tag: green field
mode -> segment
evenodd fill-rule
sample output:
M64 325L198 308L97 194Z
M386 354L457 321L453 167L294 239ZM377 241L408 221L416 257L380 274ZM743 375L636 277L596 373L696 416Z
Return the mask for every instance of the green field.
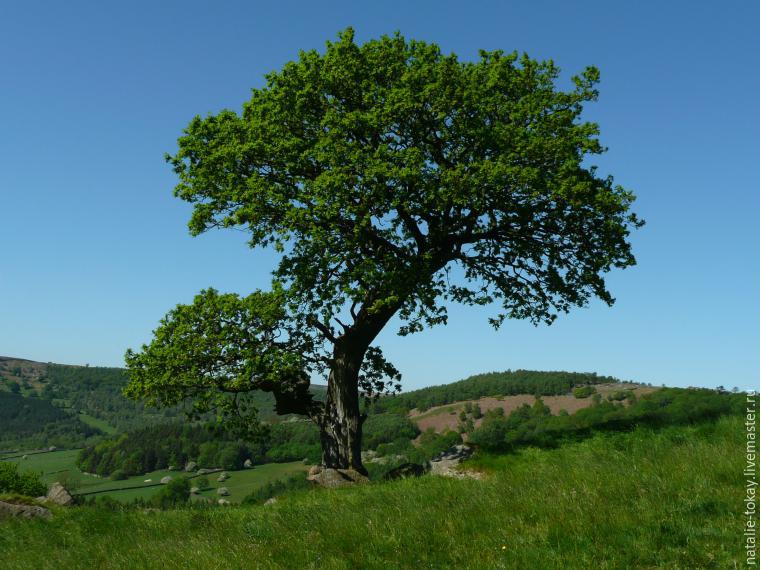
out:
M75 465L79 449L27 455L27 459L16 458L9 460L19 464L23 470L41 473L43 481L48 484L58 481L63 481L71 488L73 493L89 497L96 492L98 496L107 495L117 500L128 502L136 498L149 498L161 488L157 485L164 476L185 476L183 472L161 470L119 481L83 474ZM210 489L203 491L199 496L215 500L219 498L216 493L217 488L223 486L228 488L231 495L224 497L232 502L238 502L255 489L275 480L296 472L304 471L308 468L301 462L258 465L251 469L227 472L231 477L222 483L217 483L218 473L207 474Z
M104 433L108 435L114 435L118 432L114 427L110 425L105 421L85 413L79 413L77 417L84 423L92 427L96 428L100 430Z
M8 521L0 534L4 569L61 568L343 568L493 568L600 569L659 568L686 569L739 567L743 560L740 511L744 483L740 463L743 438L742 418L734 416L695 426L605 434L550 450L527 449L511 455L481 457L470 464L489 473L483 480L441 478L433 476L333 490L303 491L282 497L276 505L190 508L158 512L140 509L115 512L100 508L57 509L52 521Z

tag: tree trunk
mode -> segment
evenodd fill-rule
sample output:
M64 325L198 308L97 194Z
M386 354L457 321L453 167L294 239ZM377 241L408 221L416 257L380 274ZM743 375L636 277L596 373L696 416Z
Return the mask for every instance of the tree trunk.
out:
M363 418L360 413L358 382L359 371L364 354L364 350L349 351L341 346L336 346L334 362L328 380L328 387L324 410L319 422L323 459L323 465L328 468L353 469L365 475L367 474L361 459L361 443Z

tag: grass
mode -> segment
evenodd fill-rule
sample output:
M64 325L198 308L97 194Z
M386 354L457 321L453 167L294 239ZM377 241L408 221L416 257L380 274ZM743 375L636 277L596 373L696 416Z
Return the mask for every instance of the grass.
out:
M433 476L333 490L294 493L269 506L192 508L161 512L137 510L113 512L94 508L75 508L58 512L51 521L11 521L3 524L0 539L4 568L244 568L540 568L544 569L733 568L743 562L740 512L744 481L742 477L742 419L734 416L711 424L599 436L553 450L528 449L509 456L483 456L471 462L471 467L491 473L484 481L438 478Z
M85 413L80 413L76 416L80 419L79 420L86 424L99 430L108 435L115 435L118 431L118 430L103 420L90 415Z

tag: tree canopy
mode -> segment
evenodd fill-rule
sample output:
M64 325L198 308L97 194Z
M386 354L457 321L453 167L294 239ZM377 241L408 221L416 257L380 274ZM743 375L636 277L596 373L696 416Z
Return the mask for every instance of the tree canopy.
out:
M266 85L255 89L240 113L231 110L193 119L178 142L178 152L167 157L179 178L174 195L194 205L189 227L194 236L214 228L238 228L249 232L251 247L274 247L282 256L273 273L273 291L242 298L205 290L192 305L178 307L163 321L152 344L126 357L134 379L129 393L173 402L188 396L208 402L208 391L258 389L282 392L283 410L296 401L307 403L300 410L320 414L305 389L310 375L330 370L331 385L355 384L371 395L396 386L399 375L372 341L394 315L400 316L402 336L447 321L447 302L495 307L490 323L497 327L508 317L550 323L559 315L596 297L613 304L603 274L636 263L627 236L642 223L630 209L635 196L585 162L603 151L597 125L580 119L584 103L596 100L599 71L591 66L572 78L572 89L558 89L559 68L552 62L500 51L481 51L476 61L464 61L432 44L389 35L358 45L350 28L321 53L312 49L266 77ZM345 397L335 392L326 402Z

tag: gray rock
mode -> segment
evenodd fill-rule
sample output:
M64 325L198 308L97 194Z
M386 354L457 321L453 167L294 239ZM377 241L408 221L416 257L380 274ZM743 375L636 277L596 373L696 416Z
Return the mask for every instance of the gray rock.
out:
M369 480L366 476L352 469L343 469L325 468L319 467L318 472L314 469L319 466L314 466L309 471L308 480L327 488L336 488L355 484L368 482Z
M161 484L168 484L171 480L172 482L172 477L170 476L164 476L160 481Z
M229 479L229 474L225 472L223 472L218 476L217 481L219 482L223 482Z
M0 519L9 517L30 518L40 518L47 519L51 517L51 512L49 509L35 505L31 505L11 503L0 501Z
M224 506L232 504L227 500L222 498L217 501L219 505Z
M197 468L197 463L192 461L190 461L186 464L185 468L185 472L192 472L196 470Z
M63 506L69 506L73 504L73 499L69 492L59 482L55 482L50 488L47 495L47 500Z
M171 465L169 466L168 466L167 470L172 471L176 470L176 467L172 465Z
M217 494L221 496L229 496L230 494L229 490L225 487L221 487L217 489Z
M277 499L276 497L272 497L268 499L267 499L264 504L267 505L269 505L277 503Z
M251 459L246 459L243 465L243 467L248 469L253 467L253 463Z
M50 446L48 449L49 452L53 452L57 451L57 447L55 446Z

